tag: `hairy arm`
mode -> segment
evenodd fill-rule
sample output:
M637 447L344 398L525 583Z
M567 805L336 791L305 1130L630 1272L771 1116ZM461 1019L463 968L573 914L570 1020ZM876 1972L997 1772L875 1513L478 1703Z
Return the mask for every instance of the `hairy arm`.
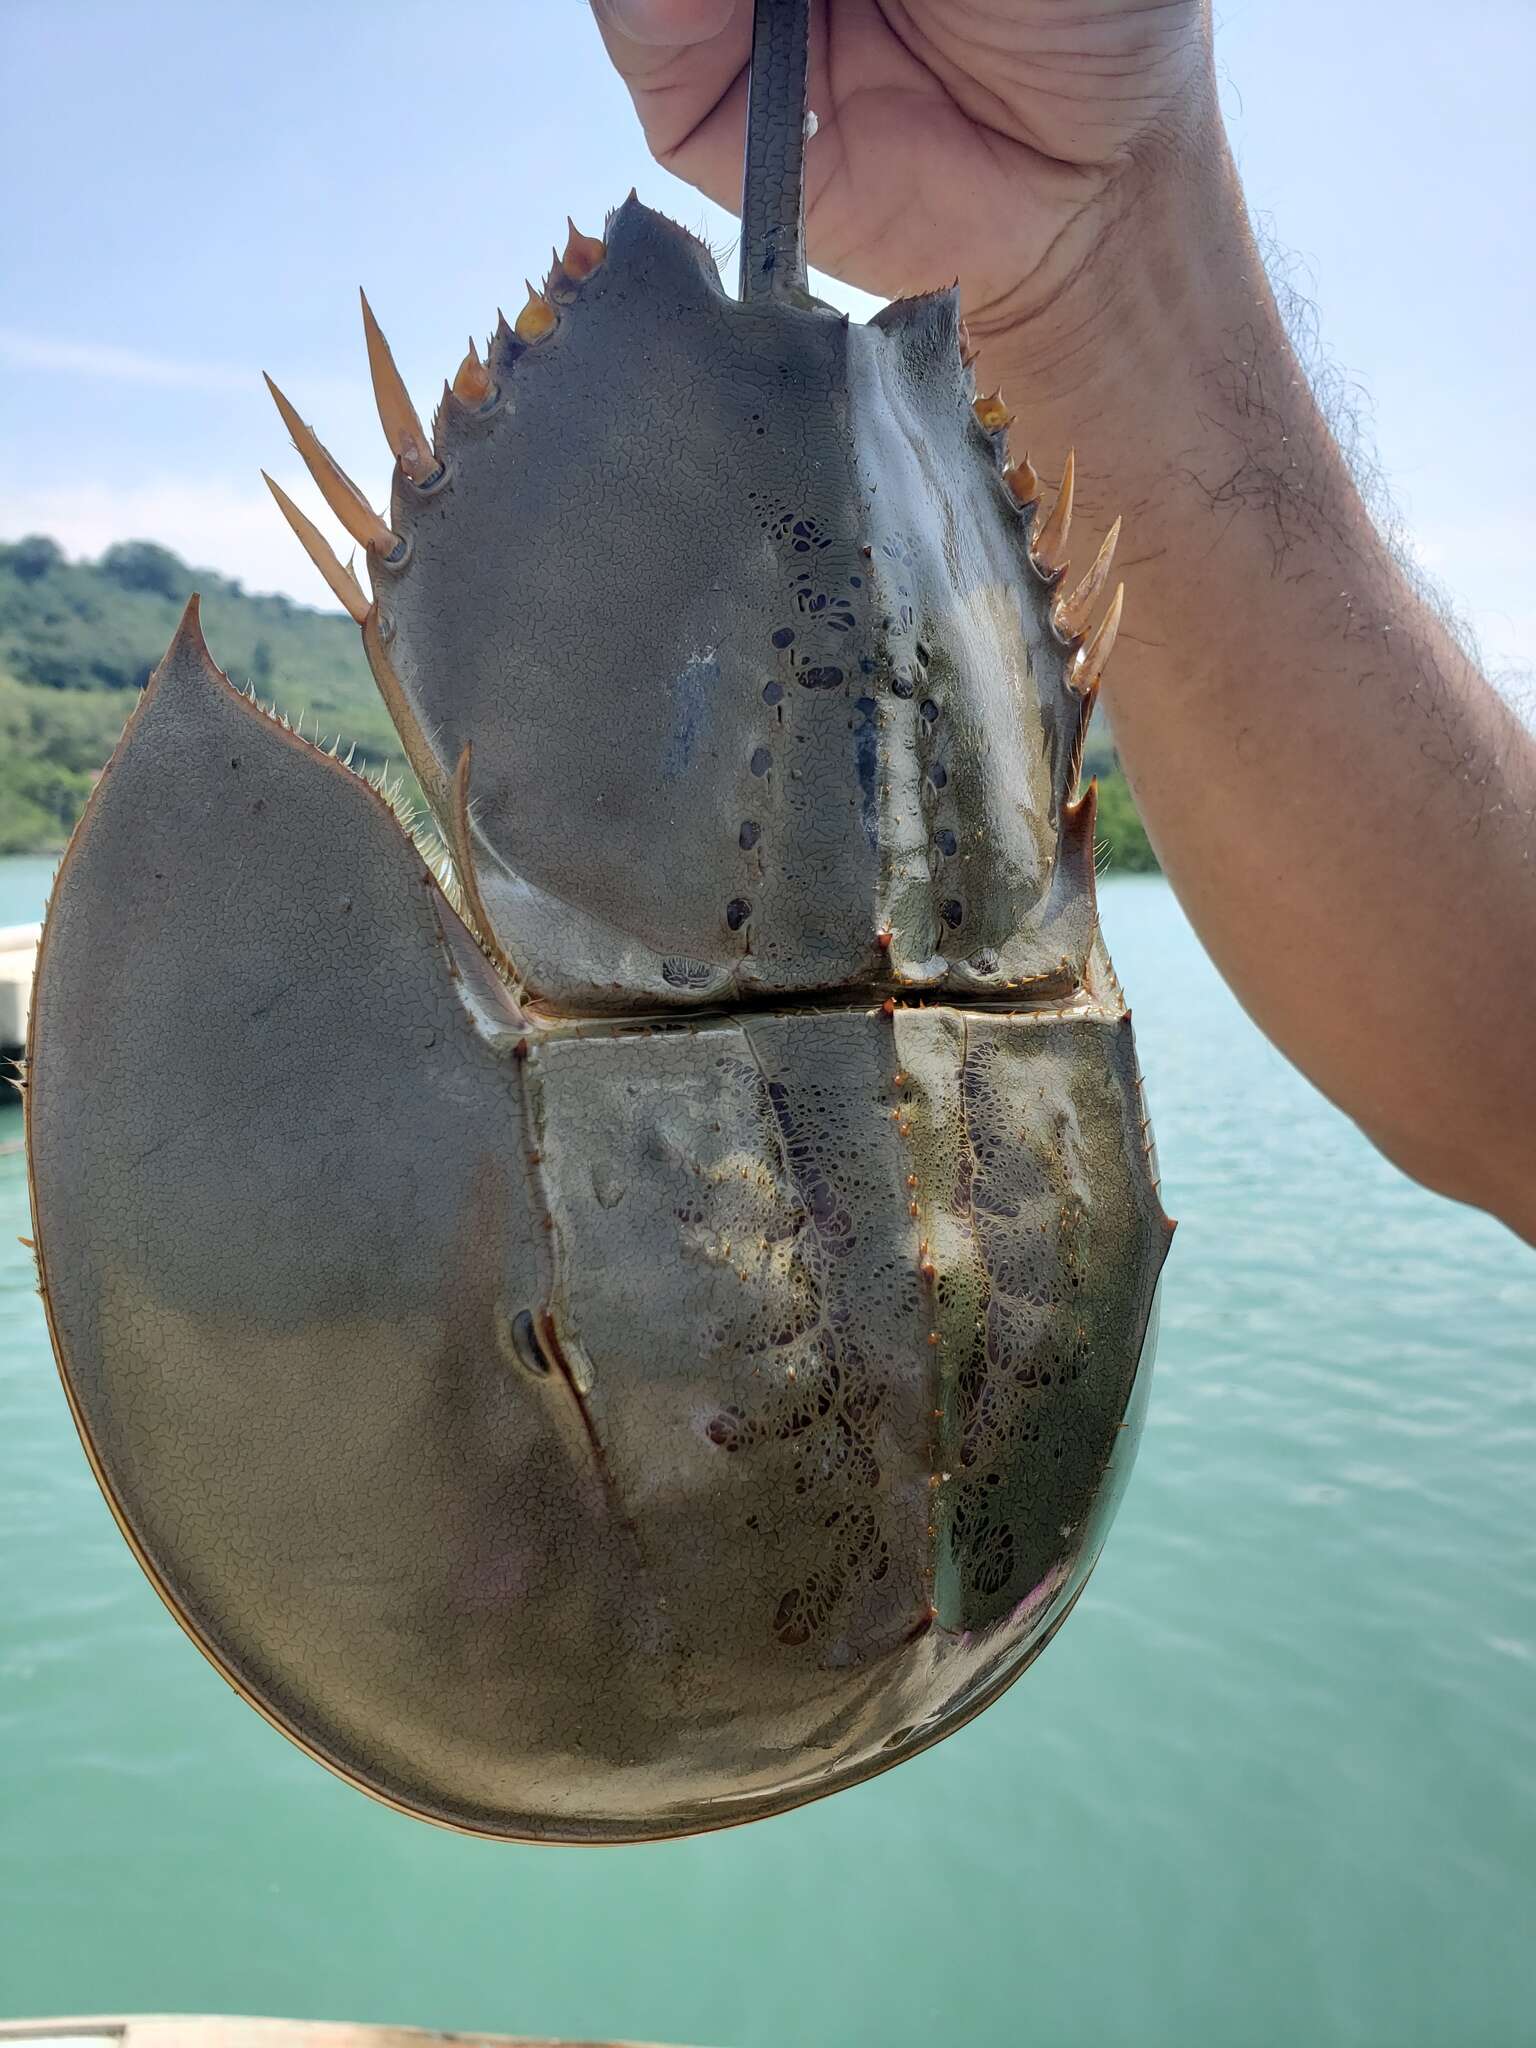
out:
M1217 964L1263 1030L1405 1170L1439 1191L1486 1208L1536 1242L1536 745L1403 574L1373 523L1287 338L1250 231L1216 107L1205 10L1194 0L1156 6L1016 0L982 9L945 0L827 0L818 17L810 95L824 126L809 162L812 258L854 282L891 293L959 271L981 379L1006 389L1037 467L1050 477L1069 444L1079 451L1075 557L1085 564L1116 512L1124 514L1125 627L1103 689L1122 759L1165 870ZM599 0L598 15L660 157L729 204L740 143L747 0Z
M1263 1030L1406 1171L1443 1193L1487 1208L1536 1241L1536 744L1405 577L1373 524L1285 333L1255 247L1219 129L1174 169L1132 177L1094 268L1073 280L1049 329L1026 319L986 337L988 371L1023 395L1042 449L1075 439L1090 531L1125 513L1128 617L1103 689L1125 769L1166 872L1217 964Z

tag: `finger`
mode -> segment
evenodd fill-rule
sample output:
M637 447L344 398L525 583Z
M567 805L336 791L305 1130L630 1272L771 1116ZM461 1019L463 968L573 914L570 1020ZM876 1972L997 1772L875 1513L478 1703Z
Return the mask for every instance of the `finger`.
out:
M597 24L609 55L632 96L653 155L722 204L731 205L740 190L746 71L751 51L753 0L591 0Z
M631 43L661 49L677 48L706 41L723 32L737 12L737 0L592 0L601 25ZM621 69L626 68L618 51L614 53Z

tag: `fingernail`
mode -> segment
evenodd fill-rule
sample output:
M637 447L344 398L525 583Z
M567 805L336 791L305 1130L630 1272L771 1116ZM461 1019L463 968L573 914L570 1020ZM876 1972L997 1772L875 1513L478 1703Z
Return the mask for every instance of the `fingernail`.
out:
M721 32L734 13L736 0L605 0L605 10L614 26L631 39L656 46L677 47L706 41Z

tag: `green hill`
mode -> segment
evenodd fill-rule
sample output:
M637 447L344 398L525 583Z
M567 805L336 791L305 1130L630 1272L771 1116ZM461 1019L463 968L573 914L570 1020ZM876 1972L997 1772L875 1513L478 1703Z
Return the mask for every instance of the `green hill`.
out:
M0 853L49 852L63 845L148 675L164 653L188 595L200 590L204 628L215 657L230 676L318 736L356 742L358 763L402 771L404 759L349 620L308 610L281 597L248 595L237 582L208 571L194 571L168 550L145 542L120 543L94 563L70 564L52 541L35 536L0 548Z
M1101 723L1097 732L1091 732L1084 757L1083 777L1097 776L1099 785L1095 835L1102 850L1099 863L1102 872L1157 873L1160 867L1123 771L1119 767L1108 728Z
M249 595L236 580L190 568L169 550L147 542L119 543L93 563L71 564L52 540L34 537L0 548L0 853L50 853L64 844L147 676L164 653L187 597L198 589L209 648L232 680L253 690L314 736L355 745L357 765L387 769L413 791L397 739L368 670L354 625L339 614L320 614L278 596ZM1112 866L1134 871L1156 865L1105 734L1090 739L1087 771L1101 776L1099 832Z

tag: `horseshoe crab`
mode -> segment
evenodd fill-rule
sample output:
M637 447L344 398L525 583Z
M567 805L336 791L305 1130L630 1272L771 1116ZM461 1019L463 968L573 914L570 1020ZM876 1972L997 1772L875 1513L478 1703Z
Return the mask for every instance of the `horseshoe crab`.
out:
M61 1371L88 1456L129 1543L182 1626L252 1704L320 1761L402 1810L483 1834L570 1842L661 1837L759 1817L866 1777L922 1749L995 1699L1054 1635L1095 1563L1136 1447L1167 1236L1127 1011L1095 918L1092 786L1077 792L1083 736L1121 602L1088 634L1114 535L1074 592L1063 589L1073 466L1048 509L1028 462L1008 464L1002 400L974 395L953 290L895 303L860 327L808 293L802 243L805 0L759 0L750 91L741 298L728 297L701 242L630 198L599 240L577 233L515 322L465 358L428 435L364 306L380 414L397 462L387 524L276 394L323 496L367 550L371 599L288 500L288 517L352 614L452 862L441 880L376 790L227 684L206 653L191 605L71 843L49 913L37 977L27 1118L40 1278Z

